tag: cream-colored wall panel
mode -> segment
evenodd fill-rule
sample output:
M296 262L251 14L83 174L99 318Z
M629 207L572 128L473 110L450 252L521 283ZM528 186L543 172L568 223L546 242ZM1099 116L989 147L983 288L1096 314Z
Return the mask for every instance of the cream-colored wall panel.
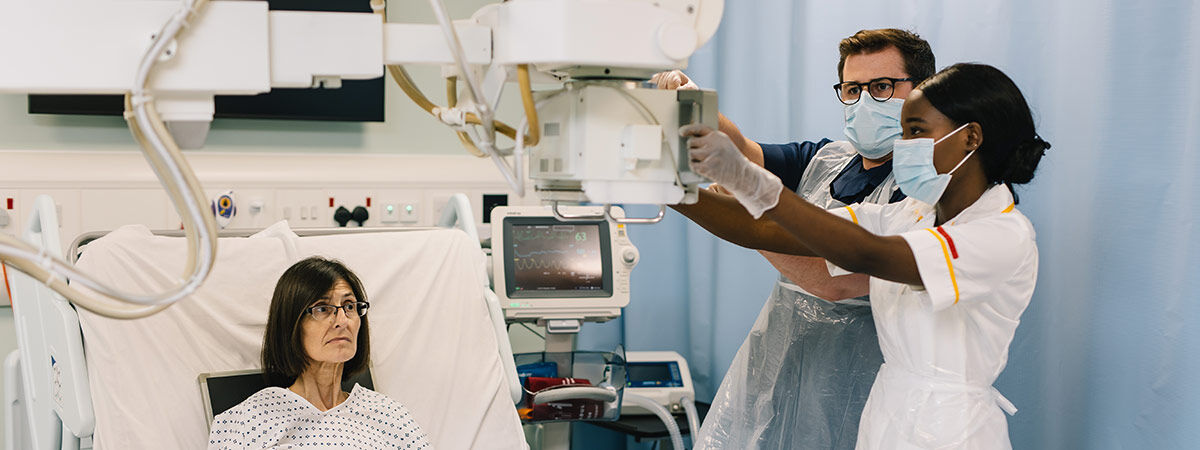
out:
M165 191L158 189L83 189L80 193L80 218L82 231L108 231L123 225L132 224L142 224L151 229L160 229L169 228L168 219L161 205L168 201Z

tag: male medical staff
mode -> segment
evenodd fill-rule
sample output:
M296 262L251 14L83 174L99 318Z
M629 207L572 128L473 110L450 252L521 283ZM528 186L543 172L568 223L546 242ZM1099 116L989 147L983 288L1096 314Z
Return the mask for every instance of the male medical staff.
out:
M788 255L797 241L774 222L752 219L732 196L721 194L719 190L702 192L700 203L675 209L718 236L743 246L759 249L782 275L725 377L697 441L698 447L729 448L854 448L859 417L882 360L869 304L866 300L867 278L864 274L830 278L821 259ZM785 144L759 144L745 137L727 117L720 115L720 128L747 158L780 178L785 186L819 208L830 209L857 203L886 204L904 199L892 176L892 144L901 134L899 119L902 102L916 84L934 74L934 56L928 43L912 32L895 29L863 30L839 42L837 97L845 107L844 141L824 140ZM660 88L695 88L681 71L656 75Z

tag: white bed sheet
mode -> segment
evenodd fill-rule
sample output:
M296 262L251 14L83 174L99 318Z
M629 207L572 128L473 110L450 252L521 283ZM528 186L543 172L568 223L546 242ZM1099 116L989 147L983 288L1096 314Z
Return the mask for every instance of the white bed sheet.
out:
M80 311L96 420L95 444L97 449L204 449L208 432L197 376L202 373L260 367L259 355L271 294L278 276L295 261L313 254L340 259L362 279L372 306L370 311L372 371L376 389L402 402L410 409L437 449L526 448L518 416L508 396L494 334L482 296L483 258L474 242L460 231L446 230L324 236L299 238L279 224L253 238L221 239L217 265L200 291L157 315L137 321L116 321ZM125 227L88 245L77 265L104 282L135 291L156 291L170 285L182 270L186 249L185 239L153 236L143 227Z

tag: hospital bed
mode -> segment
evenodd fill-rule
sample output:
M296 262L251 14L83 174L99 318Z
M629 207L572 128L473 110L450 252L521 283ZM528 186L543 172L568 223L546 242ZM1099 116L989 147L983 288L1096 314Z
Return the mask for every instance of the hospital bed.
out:
M245 237L222 236L218 260L209 279L199 291L158 314L134 321L108 319L73 307L39 283L21 273L14 277L12 294L20 349L5 360L6 447L10 449L75 449L204 448L207 444L208 426L198 375L258 368L263 329L275 280L293 262L313 254L339 258L361 277L371 302L372 377L376 389L406 404L437 448L525 448L526 444L514 404L520 396L502 315L488 286L485 261L465 197L457 197L441 223L459 223L458 229L410 229L375 231L370 229L290 230L284 221ZM151 292L176 282L187 245L183 238L157 234L142 226L128 226L79 247L77 266L107 284ZM59 247L53 202L41 202L25 238L37 240L50 255Z

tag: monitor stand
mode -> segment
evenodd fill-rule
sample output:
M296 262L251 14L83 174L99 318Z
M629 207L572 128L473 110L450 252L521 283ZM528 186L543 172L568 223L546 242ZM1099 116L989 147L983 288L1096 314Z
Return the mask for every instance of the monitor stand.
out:
M545 353L547 351L547 358L554 362L560 367L570 367L569 355L575 350L575 341L582 324L582 320L576 319L553 319L546 321ZM543 423L543 433L542 450L569 450L571 442L571 422ZM556 359L553 355L559 355Z

